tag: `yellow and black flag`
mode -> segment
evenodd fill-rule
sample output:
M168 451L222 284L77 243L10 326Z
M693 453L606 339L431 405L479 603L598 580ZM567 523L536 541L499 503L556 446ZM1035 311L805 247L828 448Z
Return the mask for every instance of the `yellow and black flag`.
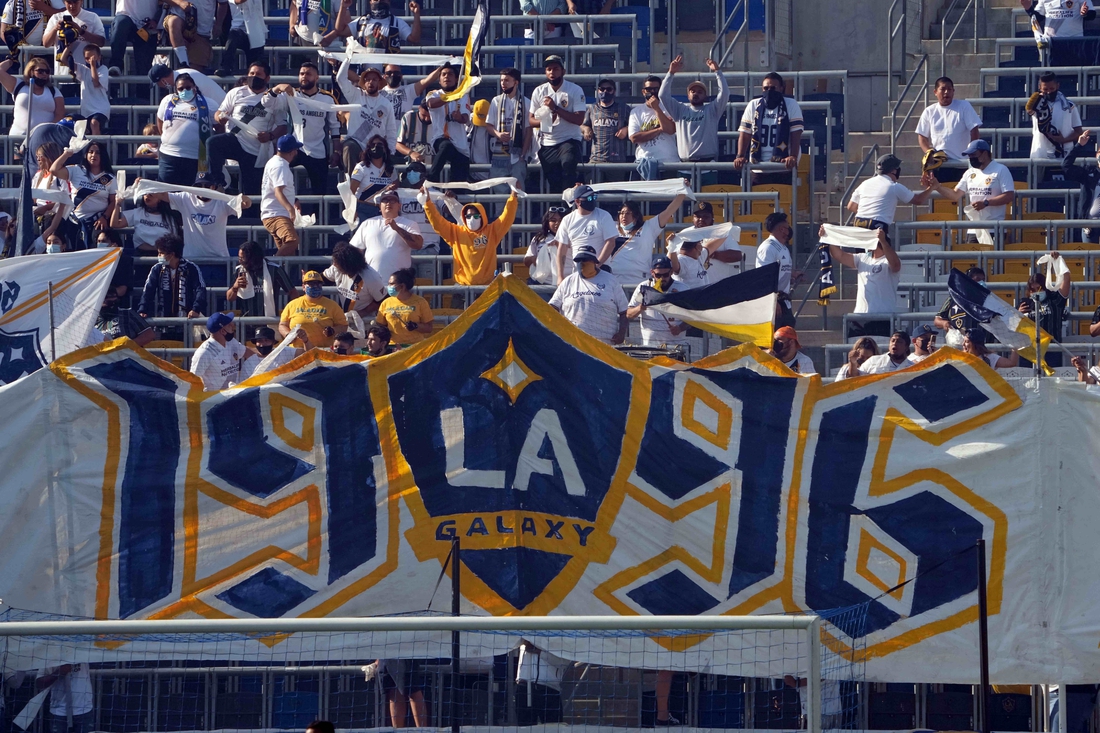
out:
M480 73L480 52L489 28L489 17L488 0L477 0L477 3L469 36L465 48L463 62L463 75L461 81L454 91L443 93L440 98L445 102L457 101L479 84L481 80Z

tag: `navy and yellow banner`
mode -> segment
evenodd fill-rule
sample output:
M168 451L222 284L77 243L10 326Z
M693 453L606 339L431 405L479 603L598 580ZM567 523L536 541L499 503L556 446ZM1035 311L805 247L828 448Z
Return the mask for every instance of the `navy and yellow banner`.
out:
M390 614L425 610L453 537L461 538L463 612L498 615L638 615L812 612L868 603L865 634L868 679L966 681L975 674L977 575L972 546L985 539L994 682L1081 681L1100 676L1100 625L1091 612L1100 596L1090 551L1100 497L1086 478L1100 474L1100 458L1086 446L1100 433L1100 400L1079 386L1045 379L1039 390L1016 390L979 359L944 348L914 369L835 383L796 376L755 346L740 346L691 365L636 361L582 334L517 279L502 276L455 322L423 343L374 361L314 351L225 393L204 393L200 380L124 340L75 352L0 392L0 547L6 559L0 575L5 604L34 611L100 618L247 618ZM1075 430L1050 440L1067 423Z

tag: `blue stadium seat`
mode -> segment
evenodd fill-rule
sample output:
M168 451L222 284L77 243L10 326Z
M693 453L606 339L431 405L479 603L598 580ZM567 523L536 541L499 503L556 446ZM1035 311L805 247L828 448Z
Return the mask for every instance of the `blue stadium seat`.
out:
M493 46L525 46L534 45L532 39L528 39L521 37L512 37L510 38L503 38L493 41ZM494 54L492 57L492 66L497 69L505 68L514 66L515 62L515 56L511 54ZM523 68L534 68L534 54L525 54Z
M834 121L830 146L834 150L844 150L844 133L845 129L844 106L844 95L840 93L814 93L803 95L803 101L830 101L830 108ZM812 123L824 126L826 122L824 115L824 111L803 109L804 122L808 125Z
M613 8L611 14L636 14L638 28L640 35L638 42L638 54L635 62L650 63L649 47L652 30L651 11L648 7L635 5ZM624 36L629 36L631 28L630 24L610 24L611 37Z

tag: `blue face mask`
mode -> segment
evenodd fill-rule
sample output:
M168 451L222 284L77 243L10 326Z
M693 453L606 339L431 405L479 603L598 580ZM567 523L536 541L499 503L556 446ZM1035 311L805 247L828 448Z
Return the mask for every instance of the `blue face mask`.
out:
M312 298L316 298L321 296L322 292L321 286L317 285L308 285L304 287L304 291L307 296Z
M406 176L407 180L410 184L417 184L421 179L421 173L418 171L409 171Z
M178 96L180 100L186 102L190 102L194 97L195 93L193 89L186 89L178 91Z
M387 294L392 297L396 297L398 293L397 287L393 285L387 285Z

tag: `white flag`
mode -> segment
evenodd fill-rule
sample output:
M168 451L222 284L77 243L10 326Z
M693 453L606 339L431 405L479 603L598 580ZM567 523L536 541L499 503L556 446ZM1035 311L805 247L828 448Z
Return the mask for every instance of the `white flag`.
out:
M0 261L0 384L7 384L50 363L57 357L98 341L90 338L121 253L121 249L109 248L68 253L18 257ZM57 351L56 357L51 350L51 305L48 287L53 282L53 338Z

